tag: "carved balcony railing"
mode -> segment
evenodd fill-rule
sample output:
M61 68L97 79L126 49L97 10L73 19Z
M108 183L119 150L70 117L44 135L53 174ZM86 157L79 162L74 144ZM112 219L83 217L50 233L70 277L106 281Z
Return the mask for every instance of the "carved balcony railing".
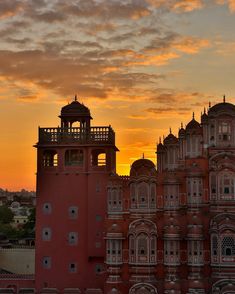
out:
M94 144L98 143L115 144L115 133L111 127L111 126L106 127L100 126L98 127L91 127L88 129L83 129L78 127L66 128L39 128L39 144L44 143L71 143L76 142L82 144Z

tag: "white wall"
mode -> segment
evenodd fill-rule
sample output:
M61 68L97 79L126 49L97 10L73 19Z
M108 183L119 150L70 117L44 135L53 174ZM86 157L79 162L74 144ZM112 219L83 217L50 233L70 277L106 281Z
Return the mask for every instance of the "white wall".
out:
M34 274L35 272L35 249L23 248L12 248L8 249L0 249L0 268L17 274Z

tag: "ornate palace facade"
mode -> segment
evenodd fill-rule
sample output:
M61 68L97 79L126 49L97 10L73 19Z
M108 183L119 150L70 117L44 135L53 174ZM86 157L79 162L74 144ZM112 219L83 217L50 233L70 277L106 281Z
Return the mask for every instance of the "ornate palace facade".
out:
M180 129L177 137L170 133L157 147L157 167L150 160L142 158L132 164L129 177L116 175L116 158L115 133L111 127L90 127L91 116L89 109L76 100L61 109L61 128L39 128L39 139L36 145L38 151L37 184L36 273L35 286L37 293L88 293L125 294L170 293L185 294L198 293L235 294L235 106L225 101L215 105L202 114L200 123L193 118L185 127ZM74 122L78 122L79 126L75 127Z

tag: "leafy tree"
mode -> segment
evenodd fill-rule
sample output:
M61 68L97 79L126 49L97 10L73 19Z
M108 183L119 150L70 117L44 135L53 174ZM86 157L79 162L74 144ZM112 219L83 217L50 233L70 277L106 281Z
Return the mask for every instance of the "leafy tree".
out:
M27 223L23 225L24 235L25 237L30 236L34 236L35 234L35 229L36 213L36 209L34 208L33 207L30 211L30 215L29 215Z
M12 222L14 215L12 211L6 206L0 206L0 223L4 224L8 224Z

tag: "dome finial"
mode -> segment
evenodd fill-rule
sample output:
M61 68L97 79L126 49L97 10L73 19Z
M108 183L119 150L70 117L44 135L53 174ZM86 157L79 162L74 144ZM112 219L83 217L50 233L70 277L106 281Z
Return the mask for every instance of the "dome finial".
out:
M209 109L211 106L211 102L209 102Z
M194 117L195 115L193 111L192 118L194 121Z
M223 103L227 102L226 101L226 97L227 96L223 95Z
M206 108L204 106L204 114L206 114Z
M183 129L183 123L181 121L181 129Z
M170 135L172 133L171 126L169 129Z
M143 160L145 157L143 152L142 157Z
M159 142L161 145L161 137L159 137Z
M77 101L77 94L75 94L74 102L75 101Z

